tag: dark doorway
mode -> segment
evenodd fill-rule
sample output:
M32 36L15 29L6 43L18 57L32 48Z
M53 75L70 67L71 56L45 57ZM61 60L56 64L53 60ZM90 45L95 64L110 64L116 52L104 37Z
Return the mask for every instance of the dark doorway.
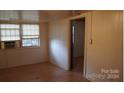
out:
M71 21L71 66L70 67L71 71L82 73L84 72L84 53L85 39L85 18L80 18L82 19L76 19Z

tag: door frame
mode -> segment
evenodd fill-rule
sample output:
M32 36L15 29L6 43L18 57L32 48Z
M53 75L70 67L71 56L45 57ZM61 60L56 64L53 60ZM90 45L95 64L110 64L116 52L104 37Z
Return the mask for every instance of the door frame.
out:
M84 13L80 15L73 17L69 18L69 29L70 33L69 40L70 40L69 45L70 46L69 49L69 70L71 70L72 64L71 65L72 61L72 36L70 35L72 35L71 31L72 31L71 25L71 21L78 19L86 18L85 19L85 35L84 48L84 60L83 73L82 73L84 77L86 77L87 63L87 50L88 36L88 32L92 31L91 30L91 26L90 28L91 24L91 12L87 13Z

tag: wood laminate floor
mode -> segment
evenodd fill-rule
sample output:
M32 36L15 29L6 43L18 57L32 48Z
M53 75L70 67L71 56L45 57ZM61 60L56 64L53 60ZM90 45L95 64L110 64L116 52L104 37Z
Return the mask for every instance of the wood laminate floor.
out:
M77 73L72 71L66 71L50 63L44 62L45 63L41 63L28 65L16 67L4 69L0 69L0 82L86 82L89 80L87 80L84 78L83 78L82 74Z

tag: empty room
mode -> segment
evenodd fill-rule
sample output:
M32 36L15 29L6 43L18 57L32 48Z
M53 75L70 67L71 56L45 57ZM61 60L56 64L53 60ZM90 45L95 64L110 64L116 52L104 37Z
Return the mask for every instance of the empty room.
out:
M124 78L123 77L123 17L123 11L119 10L0 10L0 82L123 82Z

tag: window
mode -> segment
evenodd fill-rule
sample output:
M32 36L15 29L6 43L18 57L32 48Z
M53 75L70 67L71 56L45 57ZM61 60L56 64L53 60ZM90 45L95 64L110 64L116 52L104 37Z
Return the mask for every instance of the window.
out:
M16 24L0 24L0 39L3 43L4 41L6 45L5 46L9 44L9 46L12 45L13 40L14 41L22 41L22 46L25 47L36 47L40 46L40 41L39 36L40 38L39 33L39 25L37 24L38 25L34 24L24 24L20 25ZM22 26L22 30L21 28Z
M35 10L21 10L23 11L15 10L0 10L0 45L2 49L9 47L13 48L14 47L36 47L40 46L40 41L39 24L39 11Z
M3 41L13 41L20 40L19 29L20 31L19 25L13 24L0 24L0 29L1 39L0 40Z
M26 24L24 25L22 25L22 45L23 47L30 46L39 46L40 45L39 38L39 25L31 25L27 24L29 25Z

